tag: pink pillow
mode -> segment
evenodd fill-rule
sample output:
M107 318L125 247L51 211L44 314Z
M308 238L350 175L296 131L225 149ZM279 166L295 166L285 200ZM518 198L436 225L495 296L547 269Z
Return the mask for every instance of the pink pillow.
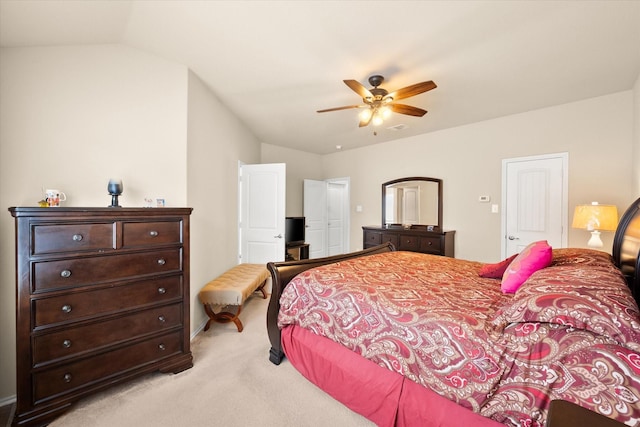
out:
M518 288L535 272L550 265L552 261L552 248L548 245L547 241L538 241L530 244L510 263L502 278L501 289L504 293L515 293Z
M516 258L518 254L515 254L497 263L483 265L478 273L480 277L487 278L501 279L510 263Z

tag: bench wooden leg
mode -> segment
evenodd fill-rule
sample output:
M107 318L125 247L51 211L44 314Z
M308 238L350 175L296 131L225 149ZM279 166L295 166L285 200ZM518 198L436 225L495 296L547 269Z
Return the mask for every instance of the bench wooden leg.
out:
M205 311L209 318L203 330L206 331L210 328L212 320L213 321L220 323L234 322L239 332L242 332L243 328L243 325L239 318L243 305L239 305L235 314L229 311L222 311L218 313L215 313L209 304L204 304ZM267 299L267 294L264 288L265 288L267 281L266 279L254 292L261 291L263 299Z
M265 280L254 292L260 291L262 293L263 299L267 299L267 295L265 290L264 288L267 283L267 280Z
M214 312L208 304L204 304L205 311L209 317L209 320L205 326L204 331L206 331L210 328L212 320L221 323L225 323L232 322L236 325L238 332L242 332L243 328L242 322L240 321L239 316L242 310L242 305L238 306L238 308L235 314L231 312L225 311L217 313Z

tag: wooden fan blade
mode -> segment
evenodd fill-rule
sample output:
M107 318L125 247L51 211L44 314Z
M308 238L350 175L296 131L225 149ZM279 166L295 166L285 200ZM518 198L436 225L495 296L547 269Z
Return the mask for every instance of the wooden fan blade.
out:
M390 104L389 107L393 112L412 116L421 117L425 115L427 111L420 108L402 104Z
M345 84L364 99L365 98L373 98L373 94L366 88L356 80L343 80Z
M332 108L320 110L317 110L318 113L328 112L335 111L350 109L359 108L364 107L361 105L351 105L349 106L345 106Z
M385 98L390 97L394 100L398 100L414 96L425 92L433 89L437 87L433 81L427 81L408 86L388 94Z

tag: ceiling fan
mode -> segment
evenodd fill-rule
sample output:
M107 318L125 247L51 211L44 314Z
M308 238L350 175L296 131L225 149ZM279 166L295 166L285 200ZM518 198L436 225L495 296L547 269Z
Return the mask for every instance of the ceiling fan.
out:
M371 90L366 88L356 80L344 80L344 83L355 92L362 97L363 105L351 105L320 110L316 111L319 113L349 109L362 108L366 108L360 114L360 118L359 127L364 127L371 123L375 126L381 124L385 118L389 116L391 112L413 116L421 117L428 112L423 109L403 104L396 103L396 101L417 95L433 89L437 87L433 81L427 81L408 86L398 90L391 92L379 87L384 80L384 76L374 75L368 78L370 85L374 87Z

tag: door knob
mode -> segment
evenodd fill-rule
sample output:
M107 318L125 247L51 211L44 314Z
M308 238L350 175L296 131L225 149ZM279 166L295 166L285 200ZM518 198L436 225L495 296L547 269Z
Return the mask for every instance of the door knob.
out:
M510 240L519 240L519 237L513 236L514 235L509 235L508 238Z
M281 233L275 236L274 237L274 238L278 238L281 239L282 238L282 234Z

